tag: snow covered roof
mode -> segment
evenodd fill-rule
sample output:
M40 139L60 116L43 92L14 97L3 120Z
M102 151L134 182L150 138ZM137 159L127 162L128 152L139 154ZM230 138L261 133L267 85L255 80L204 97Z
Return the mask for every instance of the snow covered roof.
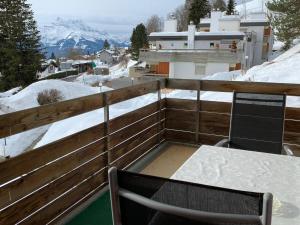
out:
M92 63L92 61L90 60L77 60L73 61L72 65L76 65L85 64Z

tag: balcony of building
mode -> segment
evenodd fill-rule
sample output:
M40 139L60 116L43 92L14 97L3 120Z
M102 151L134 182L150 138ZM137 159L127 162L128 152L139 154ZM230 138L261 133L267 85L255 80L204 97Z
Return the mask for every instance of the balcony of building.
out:
M169 62L184 62L207 63L207 62L214 63L224 63L235 64L242 61L243 57L243 52L238 49L209 49L205 50L191 49L160 49L162 50L154 49L140 49L140 55L139 60L144 61L148 63Z
M98 113L104 117L101 123L46 145L12 158L4 159L0 162L0 224L90 224L112 224L109 196L107 192L108 188L107 172L109 168L113 166L123 170L129 170L164 177L171 177L201 145L213 145L229 135L231 103L220 100L208 100L201 97L203 92L228 92L239 91L261 93L284 93L290 96L300 96L299 85L287 84L193 80L175 80L162 78L119 89L81 98L25 110L0 116L0 134L1 138L20 133L49 124L90 112ZM299 155L300 143L300 134L299 130L300 118L299 108L293 107L287 107L286 111L284 141L295 153ZM150 94L154 98L142 107L118 116L113 110L115 105ZM184 99L170 97L173 90L180 90L189 92L192 98ZM99 109L103 110L104 114L100 113Z

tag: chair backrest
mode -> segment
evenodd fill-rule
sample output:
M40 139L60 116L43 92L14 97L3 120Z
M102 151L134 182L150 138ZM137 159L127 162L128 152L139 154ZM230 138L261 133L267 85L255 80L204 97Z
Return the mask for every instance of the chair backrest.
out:
M184 225L182 224L195 225L227 224L234 225L238 224L265 225L270 225L272 212L272 195L259 193L245 192L202 185L149 176L117 170L115 167L109 170L109 179L114 225Z
M271 153L277 154L281 154L283 142L284 124L286 99L286 95L268 94L244 93L239 93L235 92L233 99L230 133L230 147L248 150Z

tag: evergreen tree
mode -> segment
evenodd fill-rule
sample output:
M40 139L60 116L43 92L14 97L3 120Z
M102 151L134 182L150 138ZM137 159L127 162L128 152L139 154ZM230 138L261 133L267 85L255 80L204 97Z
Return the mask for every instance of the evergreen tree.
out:
M145 24L139 24L135 29L134 27L133 32L131 38L131 47L132 59L137 60L138 60L139 56L139 52L141 48L148 48L149 44L148 43L148 38L146 28L144 25Z
M209 14L211 9L210 5L208 1L209 0L193 0L193 3L192 1L191 6L189 12L189 21L191 21L196 25L198 25L200 23L200 19L203 18Z
M294 39L300 37L300 18L299 14L300 10L300 0L273 0L272 2L268 2L267 5L268 9L272 12L270 17L271 19L271 23L274 29L275 34L278 40L285 43L284 49L290 48L292 43Z
M227 7L226 9L226 2L225 4L224 0L214 0L212 5L215 10L219 9L221 12L222 12L226 11Z
M50 58L51 59L56 59L56 57L53 51Z
M40 69L41 65L42 56L41 52L40 37L35 20L34 19L32 10L26 0L1 0L0 5L0 69L2 76L0 82L0 88L3 90L7 90L14 87L28 85L36 80L36 72Z
M105 40L103 46L104 49L110 49L110 45L108 41L109 40Z
M226 13L227 15L231 15L234 14L235 8L235 4L236 6L235 0L228 0L227 9Z

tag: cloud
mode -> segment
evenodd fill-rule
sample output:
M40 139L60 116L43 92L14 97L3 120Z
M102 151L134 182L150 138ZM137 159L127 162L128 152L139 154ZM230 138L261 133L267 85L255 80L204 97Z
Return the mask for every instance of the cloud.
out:
M184 3L185 0L86 0L82 1L74 0L53 0L49 1L39 0L27 0L32 6L35 16L39 23L43 25L55 20L56 17L61 17L65 19L80 19L86 22L100 25L113 30L119 29L124 30L131 31L135 25L141 22L145 22L147 18L154 14L158 14L160 16L165 16L179 5Z

